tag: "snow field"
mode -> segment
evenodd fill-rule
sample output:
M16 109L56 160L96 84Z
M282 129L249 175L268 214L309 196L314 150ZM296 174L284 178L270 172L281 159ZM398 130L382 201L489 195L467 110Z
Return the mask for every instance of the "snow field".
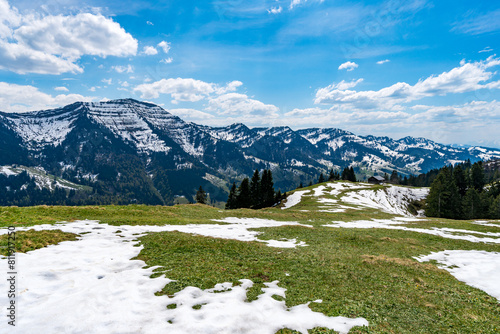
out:
M387 186L382 189L368 189L375 187L371 184L365 183L332 182L312 189L313 193L309 194L312 190L297 191L288 197L284 207L281 209L287 209L299 203L303 196L311 196L316 197L317 201L329 207L319 207L326 210L317 210L321 212L337 213L344 212L348 209L371 208L394 214L412 217L407 208L408 204L412 201L422 199L426 197L428 193L428 188L411 188L391 185ZM324 198L325 194L339 198L337 199ZM350 205L350 206L339 204L339 202Z
M307 329L320 326L346 333L354 326L368 326L368 322L362 318L329 317L313 311L305 304L287 308L284 301L277 301L271 297L277 295L286 298L285 289L278 286L278 281L268 282L257 300L246 303L246 291L254 284L249 280L241 280L242 285L233 287L230 283L217 284L213 289L202 290L191 286L170 297L153 295L171 281L163 276L151 280L150 276L156 267L144 268L145 262L131 259L140 253L142 247L136 247L138 237L148 232L183 230L189 233L218 235L239 240L248 238L248 235L241 235L243 229L230 227L241 226L248 228L285 225L295 222L279 222L256 219L228 218L222 221L230 222L225 232L210 226L196 225L200 228L176 226L112 226L94 221L79 221L71 223L44 225L18 229L52 230L59 229L63 231L80 234L79 240L65 242L26 253L16 254L16 261L19 265L17 302L23 314L18 320L16 330L25 333L191 333L274 333L284 326L307 334ZM0 289L7 291L7 280L0 280ZM1 294L0 303L6 305L8 296ZM6 267L6 257L1 257L0 264ZM169 304L176 304L176 309L167 309ZM6 316L6 307L0 313ZM0 233L5 234L8 230L2 229ZM193 309L198 304L201 309Z
M488 243L500 244L500 233L486 232L478 232L469 230L448 228L438 228L434 227L429 229L421 228L415 228L401 225L405 224L405 220L396 218L391 220L385 219L362 220L349 222L335 221L330 224L323 225L327 227L340 228L352 228L365 229L376 228L408 231L434 235L450 239L462 240L479 243L481 242ZM482 235L487 237L480 237L475 235Z
M415 257L420 262L426 262L431 260L435 260L441 264L440 268L444 269L451 273L455 278L469 285L482 290L488 294L496 298L500 303L500 286L498 279L500 276L500 253L474 250L446 250L439 252L434 252L426 256Z
M284 205L282 208L282 210L287 209L296 205L300 203L301 199L302 196L310 192L310 190L307 190L303 191L296 191L292 194L288 196Z

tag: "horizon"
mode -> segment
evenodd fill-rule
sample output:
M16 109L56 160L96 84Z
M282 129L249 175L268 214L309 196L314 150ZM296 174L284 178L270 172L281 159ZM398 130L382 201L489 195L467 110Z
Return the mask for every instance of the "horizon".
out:
M315 129L322 130L327 130L331 129L344 131L355 136L366 137L374 135L369 134L365 135L356 133L351 131L336 127L306 127L294 128L288 125L277 125L276 128L282 127L291 129L292 131L307 130L307 129L311 130ZM183 122L191 122L185 120L180 116L175 115L170 112L159 105L157 105L153 102L137 100L133 98L120 98L120 99L101 101L77 101L71 104L82 103L103 103L120 101L127 100L131 100L139 103L152 104L163 109L168 113L180 118ZM217 128L215 127L225 128L237 125L242 125L250 129L270 129L273 127L252 126L248 126L247 124L239 122L235 122L230 124L218 126L212 126L211 127ZM492 149L500 149L500 147L491 147L478 145L454 144L456 143L449 144L445 144L433 141L436 144L445 145L445 146L465 148L474 147L482 147ZM428 140L432 141L430 139L423 137L406 136L404 137L374 136L374 137L381 138L386 137L395 141L399 141L406 138L421 139ZM66 105L59 108L50 109L46 110L33 110L24 112L16 113L15 114L20 115L24 114L40 112L41 111L48 111L61 109L70 105ZM198 125L206 126L210 126L205 124L198 123L192 122ZM15 113L4 113L7 114L13 114Z
M213 126L226 126L240 122L249 127L288 126L294 130L310 128L338 128L358 135L397 138L411 137L428 139L441 144L500 148L498 129L500 125L500 58L495 54L500 38L500 5L484 1L440 1L415 0L367 1L363 4L354 1L292 0L246 2L239 0L198 2L102 1L90 0L83 3L72 0L57 2L0 0L0 110L6 112L55 109L78 101L91 102L129 98L155 104L186 121Z

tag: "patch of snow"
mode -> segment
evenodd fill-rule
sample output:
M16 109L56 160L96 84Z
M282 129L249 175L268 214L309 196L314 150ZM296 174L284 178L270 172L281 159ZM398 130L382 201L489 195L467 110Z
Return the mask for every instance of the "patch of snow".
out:
M411 201L423 199L427 196L429 189L427 188L410 188L391 185L391 186L383 189L375 190L361 190L354 192L349 192L342 197L342 201L351 204L378 209L390 213L406 216L412 215L408 211L407 206Z
M0 170L0 174L1 173L7 176L16 175L20 174L10 169L12 167L10 166L1 166Z
M284 206L281 208L282 210L287 209L296 205L299 204L303 195L310 192L310 190L305 190L303 191L296 191L292 194L287 197Z
M439 228L433 227L428 229L422 228L417 228L402 226L406 223L398 219L389 220L379 219L374 219L370 220L363 220L347 222L339 221L335 221L330 224L324 225L324 226L336 228L350 228L367 229L376 228L407 231L428 234L438 236L445 238L459 240L463 240L478 243L487 243L500 244L500 233L484 232L478 232L469 230L446 228ZM488 236L489 237L479 237L471 234L476 234ZM420 219L415 219L415 221L420 221Z
M17 280L17 301L22 307L22 316L16 321L16 329L26 333L126 333L237 333L273 333L282 328L286 327L306 333L313 327L326 327L346 334L353 326L368 326L368 322L362 318L329 317L313 311L308 307L309 303L287 308L285 302L274 300L273 295L285 297L286 289L279 287L277 281L267 282L262 295L250 303L246 301L246 293L253 283L249 280L241 280L241 286L233 286L229 283L221 283L210 289L204 290L188 287L172 296L154 296L156 292L172 281L163 275L153 279L149 277L157 267L144 268L146 264L140 260L130 260L139 254L143 246L136 247L137 238L145 233L162 231L167 226L112 226L91 221L76 221L78 222L50 225L41 225L19 229L51 230L60 229L66 232L77 233L90 232L79 236L78 241L67 241L26 253L16 253L17 262L23 265ZM0 289L7 292L9 282L0 279ZM8 302L7 294L0 294L0 303L5 306ZM7 257L0 257L0 265L7 267ZM0 312L5 319L8 309L3 307ZM176 309L167 309L169 304L177 304ZM197 305L202 305L201 309L193 309ZM0 234L5 234L6 229L1 229Z
M435 260L441 264L440 268L444 269L451 273L456 279L481 290L494 297L500 301L500 285L497 280L500 276L500 253L474 250L447 250L439 252L434 252L426 256L415 257L420 262L425 262Z

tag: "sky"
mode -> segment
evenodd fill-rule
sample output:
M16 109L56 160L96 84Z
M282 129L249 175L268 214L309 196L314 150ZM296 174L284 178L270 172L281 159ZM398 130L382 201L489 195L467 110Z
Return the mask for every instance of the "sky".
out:
M251 126L289 126L293 129L316 127L344 129L360 135L386 136L397 139L407 136L424 137L445 144L478 145L500 148L500 55L500 3L496 1L400 0L372 1L320 0L267 0L159 1L137 0L104 1L48 0L0 0L0 112L19 112L56 108L78 101L96 101L130 98L154 103L187 121L215 126L224 126L239 122Z

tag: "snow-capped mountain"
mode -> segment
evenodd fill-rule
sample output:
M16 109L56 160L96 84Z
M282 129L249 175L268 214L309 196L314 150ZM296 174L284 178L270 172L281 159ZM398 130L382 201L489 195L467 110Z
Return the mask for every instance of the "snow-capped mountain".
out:
M420 173L452 163L469 159L473 161L500 158L500 150L480 147L460 148L439 144L427 139L407 137L397 140L386 137L361 136L339 129L306 129L295 131L288 127L250 128L241 123L223 127L212 127L186 122L158 106L130 99L103 102L79 102L57 109L24 113L0 113L0 165L19 164L42 167L52 174L72 180L101 180L107 184L103 192L132 194L139 190L168 202L176 195L191 196L201 184L210 193L213 199L226 200L228 184L251 174L256 169L272 168L276 187L286 190L294 188L301 182L306 183L317 178L320 173L332 168L354 167L359 175L370 175L376 172L391 172L395 170L404 174Z

